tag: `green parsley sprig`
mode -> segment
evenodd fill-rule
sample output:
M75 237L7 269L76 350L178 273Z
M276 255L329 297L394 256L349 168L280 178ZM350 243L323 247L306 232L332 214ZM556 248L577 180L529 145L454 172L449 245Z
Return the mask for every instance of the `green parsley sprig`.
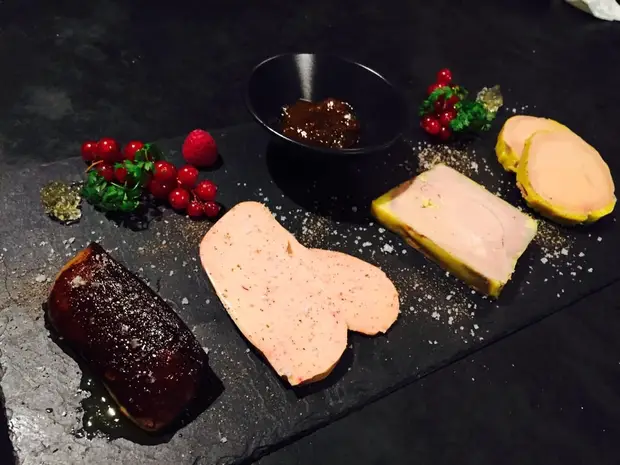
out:
M425 116L431 114L435 111L435 103L440 99L447 100L454 96L458 97L458 102L454 104L454 110L457 114L450 122L450 129L455 133L461 133L466 131L477 132L485 131L489 130L496 115L496 111L492 111L478 98L474 100L468 98L468 92L463 88L459 86L444 86L436 89L425 99L420 107L419 112L420 116Z
M145 187L150 175L154 172L156 161L164 158L161 150L153 144L146 144L136 152L134 160L126 160L115 164L115 168L123 168L127 170L126 181L122 184L112 181L107 181L94 169L98 161L89 167L86 181L82 188L81 195L88 203L105 212L117 212L128 213L137 210L142 200Z

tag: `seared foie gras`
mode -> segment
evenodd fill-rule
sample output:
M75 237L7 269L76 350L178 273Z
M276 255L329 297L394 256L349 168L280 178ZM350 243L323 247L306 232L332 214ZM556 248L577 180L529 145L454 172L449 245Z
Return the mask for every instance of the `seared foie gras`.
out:
M202 264L225 309L248 341L260 351L275 370L293 386L320 380L328 375L341 357L347 345L347 328L370 335L387 331L396 320L399 309L398 293L389 278L378 268L354 257L341 253L306 248L275 220L267 207L255 202L243 202L234 207L212 227L202 240L200 250Z
M498 297L502 289L511 277L518 259L526 249L537 232L537 222L502 199L494 195L472 180L445 165L438 165L413 179L393 189L372 203L372 213L386 227L401 236L411 245L477 290L494 297Z
M609 168L597 150L576 134L568 131L540 131L531 136L526 143L522 159L517 171L517 184L528 205L546 217L563 224L592 223L611 213L614 209L616 202L614 182Z
M210 389L202 384L205 379L217 379L209 370L207 356L189 329L166 302L149 287L109 255L97 244L92 244L65 265L57 277L48 300L47 311L49 322L70 348L82 357L93 373L100 377L122 412L141 428L148 431L158 431L173 423L198 393L198 389Z

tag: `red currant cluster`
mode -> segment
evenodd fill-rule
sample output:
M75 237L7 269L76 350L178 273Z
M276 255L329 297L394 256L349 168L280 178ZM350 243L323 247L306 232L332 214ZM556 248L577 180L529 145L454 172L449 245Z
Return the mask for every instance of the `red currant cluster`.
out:
M110 182L117 181L122 184L127 180L127 169L120 167L114 168L115 163L120 163L126 160L134 160L136 152L145 145L139 141L132 141L126 144L121 152L118 142L111 138L103 138L98 141L87 141L82 144L81 149L81 155L85 162L91 164L97 162L96 170L106 181Z
M457 95L453 95L447 99L441 97L434 103L434 107L431 112L424 115L421 122L421 127L430 135L439 137L442 140L448 140L452 135L452 131L450 127L450 122L458 115L454 107L460 100ZM450 86L452 82L452 72L448 69L442 69L437 74L436 82L428 87L427 91L428 95L432 94L436 89L443 87Z
M217 187L213 182L206 180L198 182L198 169L191 165L186 165L177 170L171 163L164 161L157 161L155 166L153 177L148 186L149 192L158 200L167 200L172 208L180 212L185 212L192 218L197 219L205 216L209 218L217 217L220 211L220 207L215 201L217 194Z
M215 201L217 193L217 187L213 182L206 180L198 182L199 170L190 164L177 169L171 162L160 160L154 162L154 170L146 176L146 180L141 186L158 201L167 201L174 210L187 213L192 218L197 219L203 217L216 218L220 211L220 206ZM104 138L97 141L87 141L82 144L81 151L82 158L94 167L100 176L110 183L125 184L128 179L128 170L120 164L126 160L134 161L137 151L143 148L144 144L139 141L130 141L121 152L119 144L113 139L109 138Z

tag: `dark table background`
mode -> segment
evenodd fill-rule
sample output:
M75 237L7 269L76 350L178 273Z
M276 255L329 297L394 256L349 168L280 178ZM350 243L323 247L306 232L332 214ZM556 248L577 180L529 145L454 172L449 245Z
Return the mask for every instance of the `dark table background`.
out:
M81 140L109 135L119 139L160 139L181 135L196 127L214 128L239 124L250 120L242 103L243 84L252 66L267 56L287 51L331 52L353 57L385 73L416 102L438 68L448 65L467 85L495 84L494 77L512 66L521 84L510 90L509 107L527 106L535 114L537 102L575 101L571 115L555 115L594 143L616 131L620 104L616 86L620 79L620 24L597 21L560 1L527 0L341 1L286 2L273 0L216 2L179 0L155 5L145 1L65 1L5 0L0 3L0 169L34 159L50 161L76 155ZM620 285L613 285L582 302L444 369L261 460L261 465L335 463L382 464L419 463L448 464L617 464L620 433L620 298ZM620 156L620 143L616 143L608 156ZM582 92L566 91L578 85Z

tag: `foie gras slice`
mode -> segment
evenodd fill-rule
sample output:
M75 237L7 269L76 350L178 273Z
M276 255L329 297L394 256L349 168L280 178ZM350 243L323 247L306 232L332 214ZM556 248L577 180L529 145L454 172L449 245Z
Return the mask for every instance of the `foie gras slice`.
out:
M251 344L261 352L277 373L293 386L320 380L327 376L340 359L347 346L347 328L371 335L387 331L396 320L399 310L398 293L389 278L378 268L363 261L342 253L306 248L278 223L266 207L257 202L243 202L234 207L217 222L204 237L200 245L201 262L224 307L238 328Z
M612 212L616 203L614 182L609 168L597 150L573 132L563 131L546 132L536 132L527 142L522 159L517 172L517 183L528 205L550 219L566 224L588 223L596 221Z
M499 134L495 150L498 160L505 170L509 171L516 172L520 160L522 156L526 141L530 137L537 131L562 130L570 131L567 127L551 119L526 115L516 115L506 120Z
M411 245L480 292L497 298L512 274L517 262L537 232L537 222L502 199L494 195L472 180L451 168L440 164L393 189L372 203L372 214L386 227L401 236Z

